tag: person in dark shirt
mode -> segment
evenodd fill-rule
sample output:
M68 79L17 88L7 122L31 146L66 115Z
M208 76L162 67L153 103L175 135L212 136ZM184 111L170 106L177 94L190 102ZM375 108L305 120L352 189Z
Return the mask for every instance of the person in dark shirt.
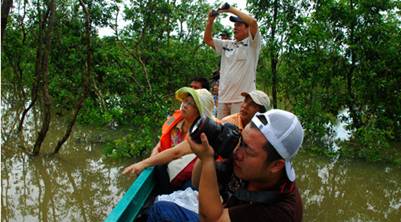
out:
M302 200L295 183L295 172L292 166L291 161L302 145L304 131L297 117L293 114L283 110L273 109L263 113L256 113L249 124L245 127L241 134L241 143L233 152L232 158L221 162L216 162L214 158L214 149L209 145L207 136L202 132L201 137L202 144L198 144L191 139L188 140L192 150L199 159L196 163L192 175L192 184L199 187L199 214L182 208L173 203L159 202L153 210L153 215L163 215L156 220L188 221L287 221L302 221L303 211ZM150 221L156 221L155 217L149 217Z
M201 221L302 221L302 201L295 183L295 173L290 160L295 156L303 141L303 129L297 117L293 114L282 110L274 109L264 113L257 113L243 131L241 144L234 151L232 160L221 163L227 167L219 165L216 173L216 166L213 156L213 149L208 145L208 141L205 135L201 135L202 144L197 144L193 141L189 141L192 149L200 159L195 166L192 177L194 186L199 184L199 213ZM228 187L234 177L230 176L230 170L239 180L232 190L232 194L222 203L220 199L219 183L221 187Z

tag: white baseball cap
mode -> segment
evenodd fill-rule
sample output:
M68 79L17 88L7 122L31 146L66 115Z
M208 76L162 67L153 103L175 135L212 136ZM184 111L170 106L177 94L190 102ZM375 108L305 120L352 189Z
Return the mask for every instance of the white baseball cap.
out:
M250 96L253 101L257 104L264 107L266 111L270 109L270 102L269 98L265 92L258 90L254 90L250 92L243 92L242 91L241 96L247 97L245 96Z
M292 166L291 161L301 147L304 135L304 131L302 126L297 117L293 114L287 111L282 110L278 109L273 109L263 113L256 113L252 119L252 121L256 126L262 133L274 148L281 156L285 161L285 167L287 176L290 181L295 181L295 172Z

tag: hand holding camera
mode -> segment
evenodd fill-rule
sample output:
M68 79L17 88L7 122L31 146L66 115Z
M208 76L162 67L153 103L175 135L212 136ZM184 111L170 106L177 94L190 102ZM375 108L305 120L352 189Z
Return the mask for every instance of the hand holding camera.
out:
M192 152L196 154L199 159L203 161L209 158L213 160L215 155L215 153L213 149L209 144L206 134L202 133L201 133L200 137L201 143L198 143L194 141L191 137L189 137L188 142L191 148Z
M226 10L230 8L230 4L226 2L227 3L225 3L219 8L215 10L212 10L211 15L215 17L219 15L219 11L224 10Z
M201 117L191 126L189 131L191 139L194 142L200 144L204 143L201 139L201 134L203 133L206 135L208 143L213 149L216 154L224 158L229 158L238 144L240 140L241 135L239 129L235 125L228 123L221 125L217 123L211 119L207 117Z

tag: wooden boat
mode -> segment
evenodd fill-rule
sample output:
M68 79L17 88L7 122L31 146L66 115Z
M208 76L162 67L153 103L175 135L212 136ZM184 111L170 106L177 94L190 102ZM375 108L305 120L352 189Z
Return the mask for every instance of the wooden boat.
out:
M107 222L124 222L129 221L131 222L135 220L139 213L142 208L152 192L155 185L155 180L154 182L153 174L154 168L150 167L145 169L137 178L130 187L105 220Z

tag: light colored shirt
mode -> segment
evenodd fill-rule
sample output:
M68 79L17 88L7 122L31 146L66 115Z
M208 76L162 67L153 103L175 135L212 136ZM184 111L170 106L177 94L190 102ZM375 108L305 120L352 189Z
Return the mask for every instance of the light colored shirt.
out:
M247 38L238 42L235 40L229 40L213 39L216 53L221 55L220 72L219 97L219 103L231 103L242 102L243 98L240 94L243 92L249 92L256 89L256 69L261 47L261 35L258 29L253 39L250 31Z
M172 143L172 147L173 147L180 143L184 140L186 136L183 132L184 119L178 123L176 125L171 131L170 135Z

